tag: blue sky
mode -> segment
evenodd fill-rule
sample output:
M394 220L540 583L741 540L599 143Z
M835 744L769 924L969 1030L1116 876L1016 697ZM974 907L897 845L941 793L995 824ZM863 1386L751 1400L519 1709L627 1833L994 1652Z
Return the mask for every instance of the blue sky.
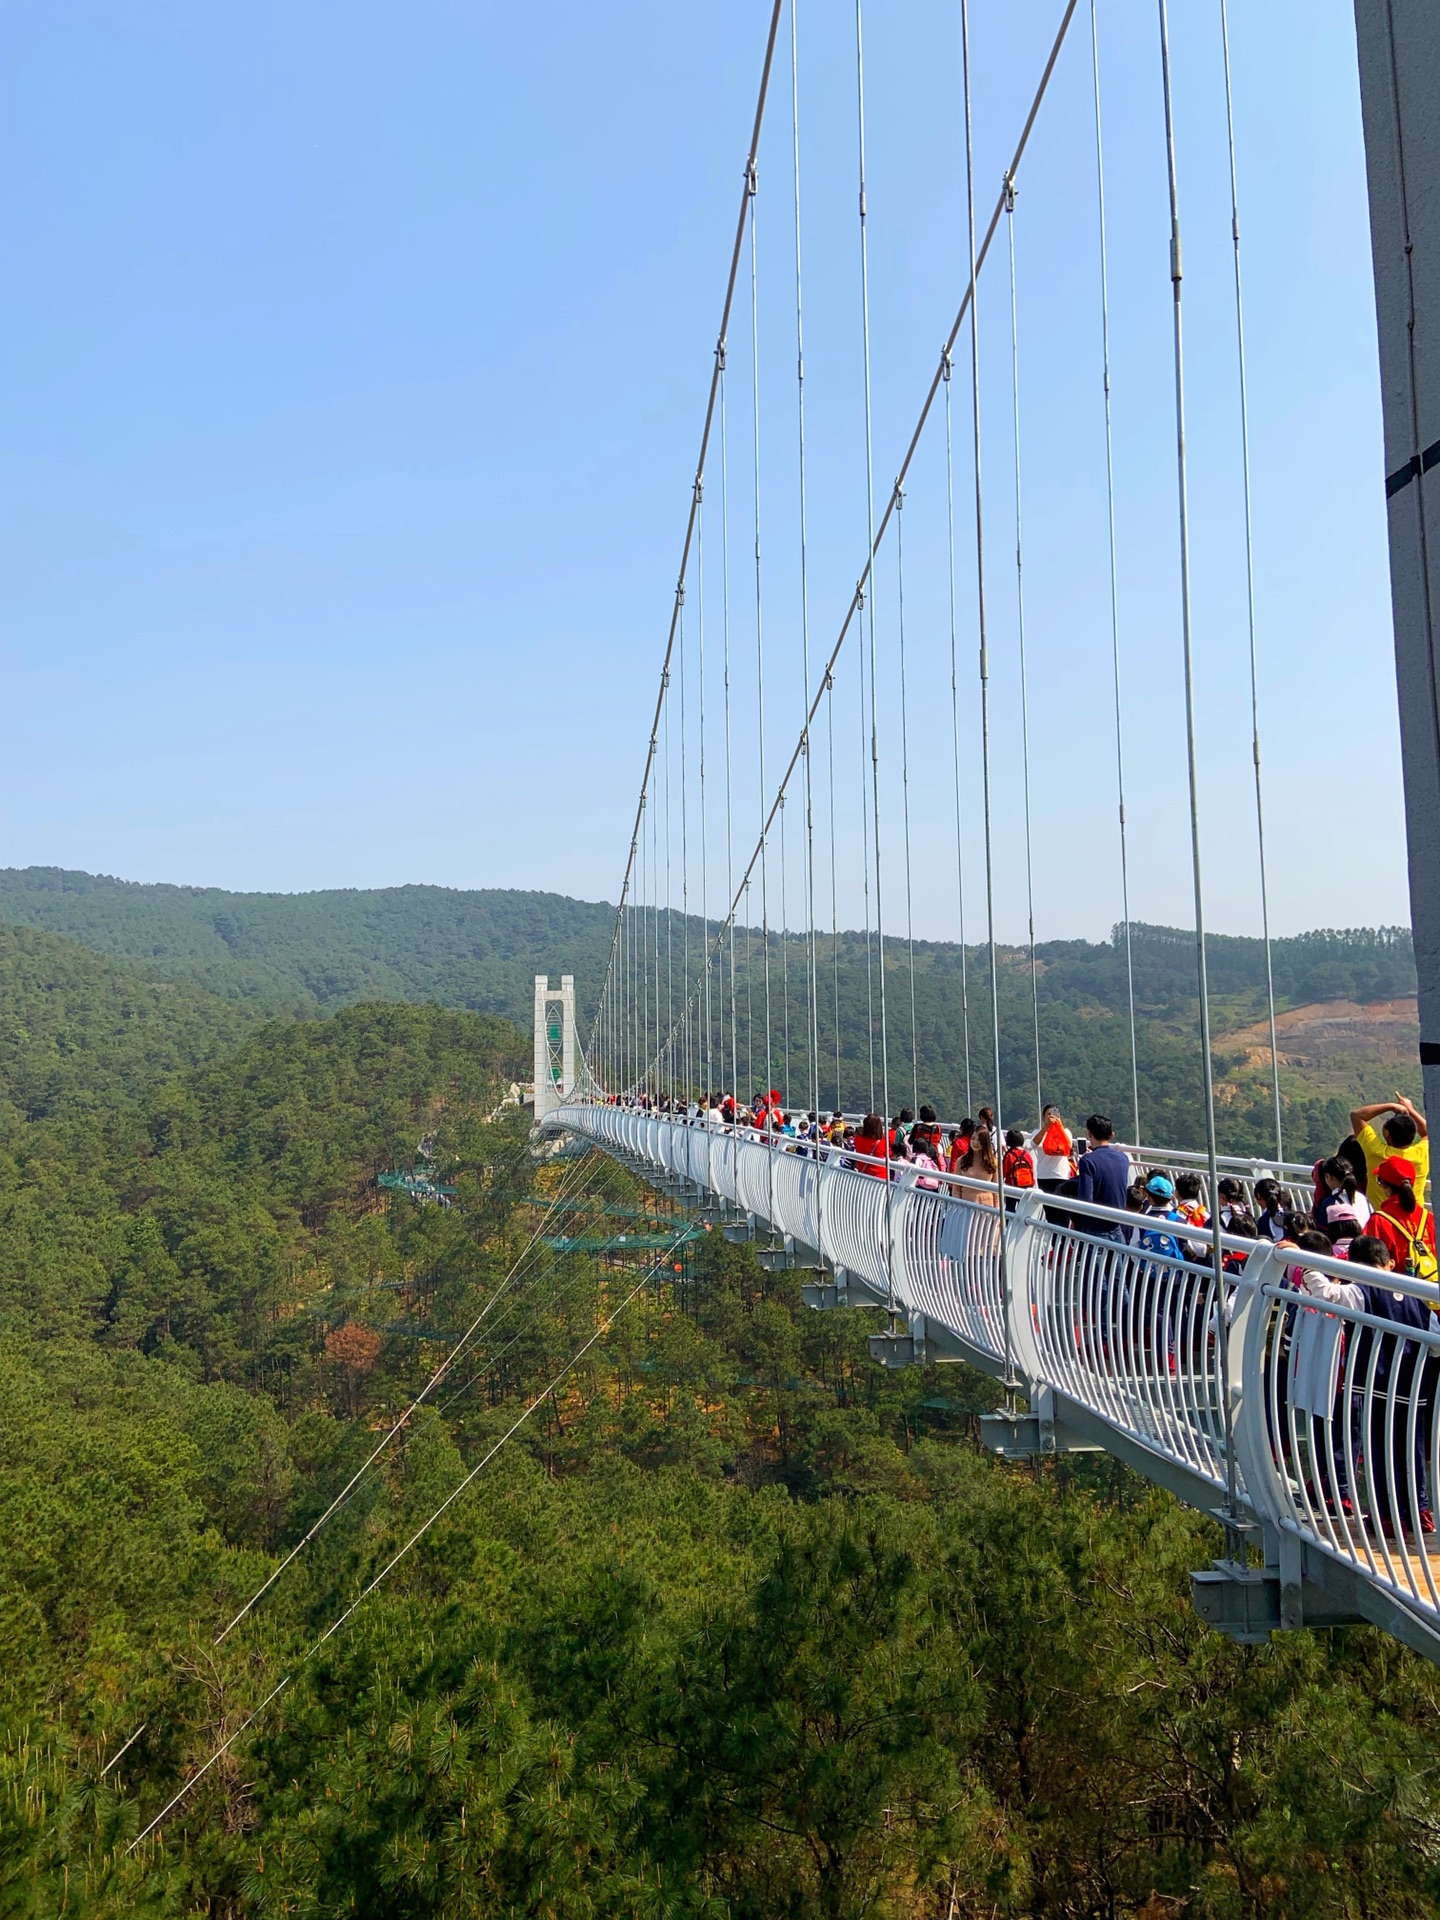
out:
M451 1L14 3L0 15L0 246L10 269L0 316L0 632L8 696L0 781L0 859L252 889L437 881L615 897L663 645L768 8L759 0L705 9L640 0L516 10ZM1401 820L1371 289L1351 12L1345 0L1272 0L1233 19L1249 343L1261 675L1275 921L1280 930L1408 919L1402 851L1373 825ZM1118 916L1088 14L1083 3L1022 173L1016 227L1037 934L1098 936ZM1191 911L1181 724L1167 216L1151 0L1099 0L1109 201L1122 654L1135 916L1184 923ZM1257 927L1228 190L1216 3L1172 0L1185 277L1204 838L1210 923L1237 932ZM869 5L866 20L875 471L883 499L963 286L965 243L956 4ZM828 651L860 564L865 539L852 9L799 0L812 649ZM757 221L768 773L789 753L800 718L788 24L762 154ZM905 522L912 912L922 935L956 931L943 434L932 430L914 469ZM1000 251L982 283L983 424L1003 936L1023 930L1008 283ZM732 329L728 380L735 847L749 852L756 816L749 280ZM1058 0L973 0L977 199L988 210L1061 10ZM968 358L955 382L966 873L973 938L979 880ZM882 561L876 603L888 920L905 914L894 554ZM709 906L722 874L719 473L706 499ZM840 919L859 917L857 663L843 657L836 687ZM689 599L687 772L698 760L698 583ZM788 848L789 918L799 913L799 838ZM698 799L685 824L698 870Z

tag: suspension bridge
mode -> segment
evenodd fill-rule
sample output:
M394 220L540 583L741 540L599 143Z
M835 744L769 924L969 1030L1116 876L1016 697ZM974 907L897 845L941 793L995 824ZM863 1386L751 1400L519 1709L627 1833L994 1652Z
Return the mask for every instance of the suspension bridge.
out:
M1184 783L1203 1136L1184 1149L1150 1139L1137 1028L1116 434L1103 12L1096 0L1062 0L992 201L976 177L970 0L959 0L955 98L962 142L956 293L912 423L894 448L879 449L874 425L864 6L849 18L850 107L864 542L836 633L813 632L806 363L800 0L776 0L770 12L676 581L606 970L579 1044L573 981L536 980L536 1122L602 1148L771 1260L805 1267L810 1305L873 1304L882 1315L871 1348L887 1364L966 1362L998 1382L989 1443L1008 1458L1101 1448L1221 1522L1225 1552L1193 1578L1202 1616L1243 1642L1286 1628L1368 1621L1440 1661L1440 1562L1432 1513L1440 1431L1440 1327L1431 1311L1391 1317L1353 1286L1355 1267L1317 1253L1303 1259L1328 1292L1299 1287L1294 1250L1197 1226L1170 1248L1138 1241L1133 1213L953 1172L865 1166L841 1145L722 1122L711 1096L773 1086L797 1110L892 1113L941 1080L991 1109L996 1147L1020 1096L1002 1058L999 868L1024 870L1029 1011L1035 1112L1045 1084L1035 939L1033 733L1028 695L1019 251L1027 161L1058 83L1081 87L1093 112L1085 145L1065 162L1092 183L1097 467L1106 499L1109 727L1085 742L1097 788L1108 783L1129 1045L1127 1109L1115 1117L1144 1167L1198 1171L1215 1215L1220 1179L1274 1177L1306 1205L1311 1171L1287 1160L1270 931L1241 210L1230 33L1224 0L1214 3L1229 222L1230 319L1249 684L1250 810L1265 962L1273 1152L1240 1163L1219 1152L1195 690L1207 667L1197 620L1188 446L1183 181L1168 0L1155 0L1152 68L1167 219L1152 237L1154 277L1168 288L1175 632L1183 705ZM1380 360L1392 598L1426 1105L1440 1113L1440 675L1436 659L1440 332L1440 22L1424 0L1355 0ZM930 898L942 883L953 903L963 1017L952 1060L923 1058L917 1014L916 876ZM787 399L781 425L762 406L760 211L772 196L785 239ZM994 720L997 595L1019 694L1018 757L999 765ZM917 568L939 572L943 646L916 647ZM761 448L783 439L790 465L784 530L763 496ZM905 547L911 502L924 495L939 538ZM1433 1309L1434 1283L1396 1273L1386 1288ZM774 619L773 551L784 540L789 610ZM952 816L953 850L937 870L935 820ZM859 903L860 930L841 935L841 898ZM936 715L948 719L949 751L936 758Z

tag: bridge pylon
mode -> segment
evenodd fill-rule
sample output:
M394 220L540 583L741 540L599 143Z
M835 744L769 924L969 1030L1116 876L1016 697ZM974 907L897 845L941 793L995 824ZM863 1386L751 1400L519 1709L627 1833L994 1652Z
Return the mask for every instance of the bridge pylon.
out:
M1432 0L1355 0L1355 7L1379 340L1390 561L1413 933L1418 977L1424 1104L1433 1121L1440 1113L1440 634L1440 358L1440 123L1434 109L1440 93L1440 12Z
M562 975L559 988L550 987L548 975L534 976L534 1121L539 1126L574 1090L576 1078L575 999L573 975Z

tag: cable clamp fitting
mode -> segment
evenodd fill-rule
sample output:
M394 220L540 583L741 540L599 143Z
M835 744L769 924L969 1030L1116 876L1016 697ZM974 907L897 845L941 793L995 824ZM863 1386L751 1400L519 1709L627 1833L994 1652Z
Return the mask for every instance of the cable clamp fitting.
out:
M694 501L698 507L703 501L703 475L697 475L694 484Z
M718 371L722 373L726 370L727 358L726 339L722 336L717 342L715 350Z
M947 382L951 381L953 370L953 360L949 344L942 345L940 366L941 378Z
M892 496L894 505L897 511L903 510L905 496L901 480L897 477L895 481Z
M755 158L751 157L747 162L746 173L746 196L752 198L756 195L758 188L758 170Z
M1016 200L1016 186L1013 174L1007 171L1003 177L1003 191L1005 211L1013 216Z

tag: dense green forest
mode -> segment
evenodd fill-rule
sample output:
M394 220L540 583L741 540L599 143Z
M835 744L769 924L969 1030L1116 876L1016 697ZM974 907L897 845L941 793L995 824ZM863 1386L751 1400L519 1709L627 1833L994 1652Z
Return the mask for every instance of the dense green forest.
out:
M274 896L133 883L50 868L0 871L0 919L50 930L132 963L154 980L207 991L256 1012L314 1013L366 999L434 1002L529 1023L534 973L574 974L583 1018L592 1015L613 931L613 908L549 894L414 887ZM1073 1114L1109 1110L1126 1136L1199 1146L1203 1138L1194 936L1178 929L1131 927L1141 1101L1138 1125L1132 1101L1126 951L1121 929L1107 942L1041 942L1033 996L1028 952L1002 948L998 965L1003 1111L1035 1118L1034 1003L1039 1007L1042 1096ZM927 1099L952 1116L995 1097L988 957L985 948L916 942L912 1051L911 951L893 938L886 947L891 1106ZM694 1081L739 1080L742 1093L781 1081L797 1101L810 1091L807 941L769 939L770 1045L765 1030L766 945L755 929L736 933L735 1030L729 1025L729 981L712 980L709 1067L701 1038L704 994L696 991L688 1054ZM1273 1152L1268 1071L1228 1038L1264 1016L1264 953L1259 940L1213 935L1206 947L1215 1019L1222 1150ZM820 1099L859 1109L881 1100L881 1076L874 1046L877 956L860 934L817 940ZM1414 960L1408 930L1319 931L1273 943L1277 998L1282 1008L1339 1000L1367 1003L1414 996ZM1420 1087L1416 1059L1385 1064L1380 1087L1365 1045L1315 1063L1283 1062L1288 1154L1299 1159L1332 1149L1356 1100ZM660 1028L668 1031L683 1011L687 944L692 980L699 979L705 924L676 914L651 927L662 950Z
M563 1251L556 1231L669 1236L680 1223L612 1162L532 1148L523 1114L496 1105L526 1049L514 1027L464 1009L369 1002L296 1021L182 982L166 986L42 930L0 927L0 1912L31 1916L370 1916L904 1920L1426 1916L1440 1900L1440 1674L1375 1631L1354 1628L1240 1649L1197 1625L1186 1575L1219 1548L1211 1525L1096 1456L1009 1467L980 1452L973 1419L992 1389L961 1368L888 1373L868 1361L866 1310L808 1313L794 1273L768 1273L716 1234L661 1253ZM481 1311L488 1315L442 1386L235 1631L216 1637L324 1513L434 1368ZM376 1172L412 1163L424 1137L455 1202L424 1205L377 1187ZM409 1552L397 1554L529 1408L534 1411ZM232 1742L150 1840L131 1845L186 1779ZM383 1575L341 1631L315 1643Z

